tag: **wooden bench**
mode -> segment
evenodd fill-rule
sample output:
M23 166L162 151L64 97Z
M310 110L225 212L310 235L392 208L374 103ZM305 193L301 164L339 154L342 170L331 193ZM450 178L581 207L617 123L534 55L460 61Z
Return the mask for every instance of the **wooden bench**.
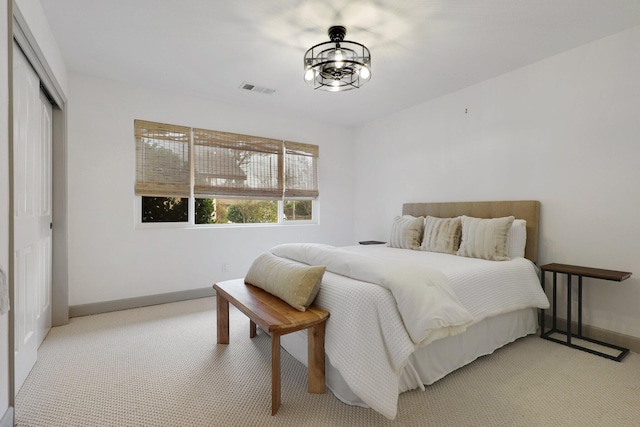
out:
M217 291L217 344L229 344L229 302L250 318L250 339L256 336L256 324L271 336L272 376L272 415L276 414L279 408L281 400L280 365L280 336L308 328L308 393L325 393L325 362L324 339L326 321L330 312L313 305L303 312L297 310L278 298L256 287L244 283L244 279L237 279L214 284L213 288Z

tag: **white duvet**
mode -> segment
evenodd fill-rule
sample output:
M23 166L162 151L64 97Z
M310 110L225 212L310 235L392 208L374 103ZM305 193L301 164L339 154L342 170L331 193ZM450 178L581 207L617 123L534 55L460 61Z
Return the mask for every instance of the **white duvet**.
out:
M464 308L450 288L448 279L438 270L416 263L405 262L400 259L393 259L386 257L374 257L369 254L358 253L352 250L317 244L287 244L274 247L270 250L275 255L311 265L325 265L328 271L365 282L369 282L383 287L391 291L409 336L416 345L425 345L437 339L463 332L473 321L471 314Z
M548 308L548 301L541 289L535 266L528 260L521 258L498 262L428 252L389 248L381 245L358 246L337 248L331 246L314 244L289 244L273 247L270 252L306 264L327 266L322 285L315 303L332 313L326 327L325 350L333 366L338 369L352 391L373 409L392 419L396 416L400 375L409 357L417 347L425 345L437 339L462 332L469 325L491 316L529 307Z

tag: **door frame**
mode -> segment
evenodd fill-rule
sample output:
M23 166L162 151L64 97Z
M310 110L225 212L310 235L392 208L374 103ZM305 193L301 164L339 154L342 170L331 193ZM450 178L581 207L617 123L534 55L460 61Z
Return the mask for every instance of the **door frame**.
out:
M53 228L52 237L52 326L60 326L68 323L68 242L67 141L67 99L61 87L20 10L13 1L8 0L10 18L8 24L9 39L8 58L8 78L10 83L13 81L13 41L15 40L33 67L41 82L41 86L50 99L53 107L52 124L52 205ZM15 396L14 331L15 325L14 312L14 247L13 200L14 196L13 183L13 85L9 84L9 116L8 121L9 157L9 240L9 250L8 275L11 306L9 313L9 406L15 408Z

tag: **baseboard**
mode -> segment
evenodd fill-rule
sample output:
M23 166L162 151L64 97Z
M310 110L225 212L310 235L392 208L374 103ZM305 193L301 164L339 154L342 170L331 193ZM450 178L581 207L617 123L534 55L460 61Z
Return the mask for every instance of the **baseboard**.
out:
M633 352L640 353L640 338L618 333L589 325L583 323L582 328L582 332L583 336L626 348ZM557 328L566 332L566 319L557 318L556 323ZM552 326L552 315L545 315L545 325L547 330ZM578 327L577 322L573 321L572 324L572 332L575 333Z
M94 303L71 306L69 308L69 317L77 317L102 313L129 309L141 307L168 303L207 297L215 296L215 290L211 288L196 289L167 293L109 301Z
M196 289L117 300L71 306L69 308L69 317L77 317L121 310L201 298L216 296L214 288L201 288ZM585 324L582 324L583 335L587 337L605 342L629 349L633 352L640 353L640 338L622 334ZM566 330L566 320L558 318L556 322L557 328L562 330ZM548 328L552 323L552 319L551 315L545 315L545 324ZM572 322L572 331L577 331L577 322ZM0 427L5 427L3 423ZM2 420L4 423L4 416Z
M10 406L5 412L1 419L0 420L0 427L13 427L14 425L14 408Z

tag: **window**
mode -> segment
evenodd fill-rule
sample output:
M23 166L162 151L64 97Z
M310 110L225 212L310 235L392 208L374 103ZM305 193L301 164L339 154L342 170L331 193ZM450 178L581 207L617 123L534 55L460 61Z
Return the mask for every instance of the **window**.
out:
M135 125L136 149L136 181L135 194L141 198L141 223L176 222L199 224L280 223L295 221L313 221L314 202L319 196L317 174L319 151L315 145L237 134L136 120Z
M304 220L312 220L312 204L311 200L285 200L284 205L284 219L289 221Z
M208 199L196 198L196 224L230 224L253 223L278 223L278 201L274 200L245 200L223 199Z
M142 223L171 222L188 222L188 198L166 197L152 197L142 196Z

